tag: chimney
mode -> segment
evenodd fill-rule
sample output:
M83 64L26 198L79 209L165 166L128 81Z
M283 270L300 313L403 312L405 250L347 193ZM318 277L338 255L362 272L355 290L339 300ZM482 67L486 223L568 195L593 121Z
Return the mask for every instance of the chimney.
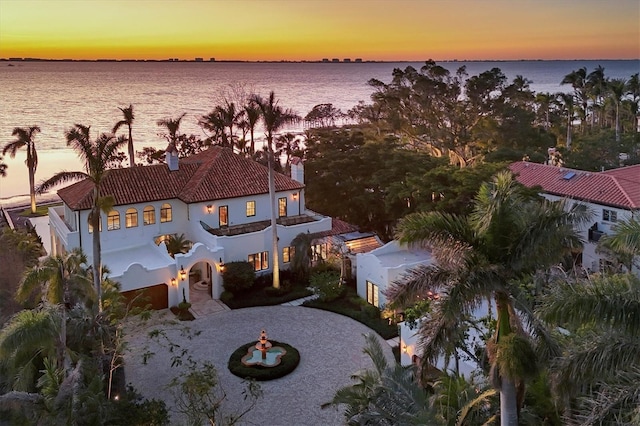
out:
M293 156L291 160L291 179L292 179L304 185L304 168L303 163L301 158Z
M165 152L165 160L168 166L170 171L176 171L179 169L178 160L178 152L173 142L170 142Z

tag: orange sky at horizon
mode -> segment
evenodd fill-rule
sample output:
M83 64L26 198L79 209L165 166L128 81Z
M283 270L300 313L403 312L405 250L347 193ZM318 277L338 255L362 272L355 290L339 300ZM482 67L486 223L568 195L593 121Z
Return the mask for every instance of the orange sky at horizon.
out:
M54 59L188 59L214 57L218 60L319 60L323 58L421 61L431 58L436 60L601 59L640 59L640 2L633 0L562 0L558 1L536 0L433 0L429 1L411 0L385 1L381 0L301 0L297 1L275 0L253 1L161 0L106 0L72 1L0 0L0 58L27 57Z

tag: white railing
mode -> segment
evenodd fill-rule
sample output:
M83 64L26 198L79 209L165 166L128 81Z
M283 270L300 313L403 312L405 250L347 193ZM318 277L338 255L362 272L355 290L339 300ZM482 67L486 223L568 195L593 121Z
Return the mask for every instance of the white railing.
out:
M62 218L60 214L64 212L64 207L50 207L48 210L49 222L54 231L56 236L62 243L67 251L80 246L80 237L78 231L72 231L67 224Z

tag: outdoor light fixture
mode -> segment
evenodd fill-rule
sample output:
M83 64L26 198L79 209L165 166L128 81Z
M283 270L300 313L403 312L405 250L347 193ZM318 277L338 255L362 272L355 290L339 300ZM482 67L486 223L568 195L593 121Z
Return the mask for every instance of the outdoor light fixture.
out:
M298 193L294 193L292 196L294 201L297 201L298 197Z
M206 206L207 213L210 214L211 214L213 210L213 206L210 204Z
M172 286L175 286L173 287L177 286L177 282L176 278L172 277L170 281Z
M404 353L408 353L408 348L406 344L403 344L403 351Z
M186 280L186 272L182 266L181 264L181 268L179 272L180 276L180 278L182 281Z
M219 260L219 268L220 272L224 272L225 268L225 265L221 257Z

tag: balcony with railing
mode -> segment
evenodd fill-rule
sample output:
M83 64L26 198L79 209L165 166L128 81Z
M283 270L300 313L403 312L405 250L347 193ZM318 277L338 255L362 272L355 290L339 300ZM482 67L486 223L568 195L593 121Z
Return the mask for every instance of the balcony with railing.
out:
M49 207L49 220L50 226L54 232L56 237L62 244L67 251L80 246L80 237L79 232L71 229L64 219L64 206Z

